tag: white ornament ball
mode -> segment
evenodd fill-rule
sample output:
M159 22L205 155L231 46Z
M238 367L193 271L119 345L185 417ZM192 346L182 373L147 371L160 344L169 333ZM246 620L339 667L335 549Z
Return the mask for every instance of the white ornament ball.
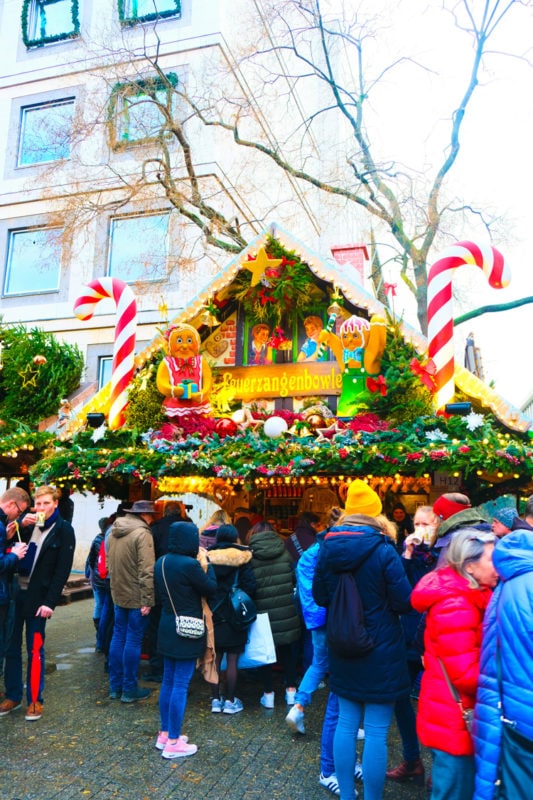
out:
M266 436L270 438L278 438L287 431L288 425L284 418L272 416L265 421L263 429Z
M246 414L244 410L245 409L239 409L232 413L231 418L236 424L243 424L246 420Z

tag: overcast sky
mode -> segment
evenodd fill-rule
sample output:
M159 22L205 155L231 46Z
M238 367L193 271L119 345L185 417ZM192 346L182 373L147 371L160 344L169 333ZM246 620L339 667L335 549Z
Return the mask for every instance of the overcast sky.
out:
M518 8L506 20L491 44L494 52L486 59L481 81L467 115L461 137L461 152L447 185L448 191L467 202L487 210L490 215L504 218L493 244L501 250L512 269L512 282L505 290L491 290L482 271L471 266L456 271L454 283L460 303L456 303L454 316L490 303L504 303L522 296L533 295L533 225L531 197L533 184L533 67L527 61L528 56L533 64L533 8ZM381 117L380 136L394 158L422 171L428 165L428 174L433 177L435 163L441 164L443 143L449 139L449 115L464 93L472 59L472 49L467 36L455 27L451 18L443 14L440 0L372 0L367 7L388 21L388 33L379 35L384 60L409 52L428 70L407 63L388 75L380 90L387 98L388 119ZM533 379L529 368L531 343L533 339L533 304L518 310L486 315L456 328L456 352L462 356L465 336L472 330L481 349L486 379L495 381L495 389L516 405L521 405L533 391ZM458 238L487 241L487 235L473 223L458 234ZM483 7L483 0L472 0L474 11ZM407 314L414 321L412 304L406 302ZM383 47L382 35L387 35L387 48Z

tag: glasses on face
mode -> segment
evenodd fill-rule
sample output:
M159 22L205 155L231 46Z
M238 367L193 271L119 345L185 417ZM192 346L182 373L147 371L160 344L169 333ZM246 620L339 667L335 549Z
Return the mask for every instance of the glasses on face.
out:
M17 509L20 516L23 512L24 513L25 508L24 510L20 508L19 504L15 501L13 501L13 502Z

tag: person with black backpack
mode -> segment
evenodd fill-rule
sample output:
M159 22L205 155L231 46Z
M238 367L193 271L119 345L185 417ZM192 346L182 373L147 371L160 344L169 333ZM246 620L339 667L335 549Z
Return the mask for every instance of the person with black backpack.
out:
M217 670L219 677L219 682L211 685L211 712L216 713L235 714L243 710L243 704L235 694L238 676L238 655L244 651L248 635L248 628L252 621L239 625L236 619L230 597L236 588L245 591L249 600L255 596L256 588L256 581L251 565L252 553L249 548L238 543L238 532L235 526L225 523L216 530L216 541L208 550L209 560L213 567L217 581L217 591L210 603L213 616ZM220 696L220 681L221 665L224 653L226 656L226 683L225 698Z
M363 767L365 800L382 800L387 762L387 735L393 714L395 701L409 690L405 641L399 615L409 611L411 589L395 546L393 525L382 514L382 505L379 496L363 480L353 480L348 490L344 517L326 535L321 549L313 582L313 596L317 603L328 608L326 635L329 653L330 688L338 696L339 717L334 740L334 759L341 800L356 800L354 780L357 734L364 720L365 742L363 753Z

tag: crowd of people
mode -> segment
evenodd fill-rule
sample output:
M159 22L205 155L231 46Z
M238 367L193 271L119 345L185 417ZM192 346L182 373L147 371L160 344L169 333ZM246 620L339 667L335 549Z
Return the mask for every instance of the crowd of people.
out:
M320 747L320 784L343 800L356 800L355 779L363 779L365 800L381 800L386 781L430 784L432 800L498 800L525 797L527 779L533 777L533 703L533 639L530 634L533 617L533 496L527 503L523 519L512 504L497 507L491 518L461 493L444 494L430 506L419 506L412 519L399 503L385 516L380 498L363 479L350 482L344 508L332 507L326 519L312 512L303 513L293 535L284 539L273 522L240 507L231 517L220 508L200 532L181 502L167 502L163 519L156 520L154 503L146 499L118 507L115 516L102 519L86 563L95 595L96 649L106 654L110 700L136 704L152 693L138 683L142 648L149 655L149 679L159 682L160 726L153 743L166 760L194 755L198 748L182 734L189 684L198 666L211 687L211 713L239 714L244 710L238 693L238 659L247 646L248 628L233 624L231 594L239 588L262 615L267 615L284 685L287 727L304 736L305 709L327 677L329 686ZM22 656L24 628L27 654L26 694L28 722L40 719L43 712L45 624L53 613L71 569L75 543L73 527L59 514L60 495L53 486L36 487L33 498L22 488L8 489L0 499L0 656L4 663L5 696L0 703L0 717L20 709L23 696ZM271 662L257 667L262 693L257 700L267 710L276 705ZM394 717L402 740L403 762L388 770L387 737ZM426 776L420 746L431 749L431 774Z

